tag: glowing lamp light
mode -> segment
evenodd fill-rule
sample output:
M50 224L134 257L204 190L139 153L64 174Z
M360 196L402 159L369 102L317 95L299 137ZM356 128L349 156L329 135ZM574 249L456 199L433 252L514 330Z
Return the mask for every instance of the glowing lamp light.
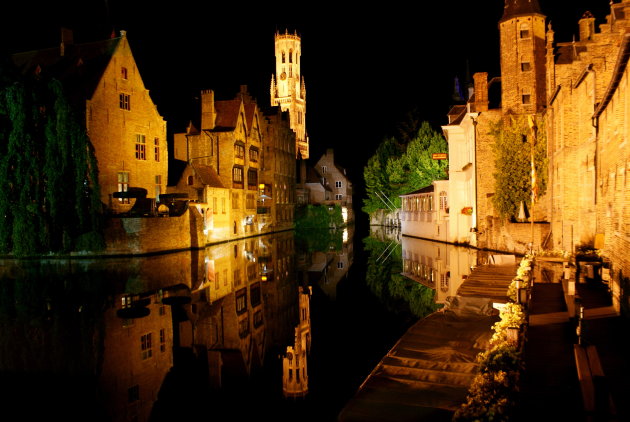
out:
M267 281L267 276L265 275L264 274L261 278L262 281Z

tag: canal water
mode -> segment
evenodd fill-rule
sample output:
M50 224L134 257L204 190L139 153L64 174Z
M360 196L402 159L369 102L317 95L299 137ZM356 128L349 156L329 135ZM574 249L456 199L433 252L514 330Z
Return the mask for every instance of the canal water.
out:
M397 231L379 230L370 233L367 226L352 226L344 230L325 232L285 232L216 245L202 250L134 258L119 258L23 261L0 260L0 413L21 416L15 420L55 419L85 421L247 420L255 417L276 420L333 421L377 363L412 323L438 309L474 266L485 258L470 249L403 237Z

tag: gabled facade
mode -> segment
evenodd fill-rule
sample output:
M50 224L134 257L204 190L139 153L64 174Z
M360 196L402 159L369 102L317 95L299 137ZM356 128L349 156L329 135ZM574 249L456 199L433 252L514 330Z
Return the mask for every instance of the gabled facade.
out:
M207 212L211 210L216 218L209 224L204 216L205 227L210 227L207 242L240 238L293 227L295 179L295 134L289 126L288 117L277 108L264 116L244 85L234 99L216 101L212 90L201 91L201 119L199 123L190 123L185 133L174 134L174 154L176 159L189 163L178 182L173 184L172 192L187 192L190 199L199 203L200 210Z
M342 209L344 216L344 221L353 221L354 219L352 196L352 184L347 175L346 170L337 164L334 157L334 150L329 148L314 165L314 170L319 176L323 186L332 192L332 196L323 202L330 204L339 205Z
M259 199L259 208L270 211L275 230L293 228L296 191L296 161L295 156L296 140L296 134L290 127L290 118L288 113L283 111L277 106L264 113L262 121L263 135L265 140L262 155L261 179L264 186L264 198Z
M148 198L158 198L160 193L165 193L168 170L168 160L166 136L166 122L159 113L144 84L130 47L125 31L121 31L120 37L92 43L74 44L70 32L63 30L61 47L16 54L11 59L24 72L32 72L47 69L63 83L76 108L85 114L85 125L98 161L101 200L113 213L128 211L133 204L133 199L114 198L112 194L134 187L146 189Z

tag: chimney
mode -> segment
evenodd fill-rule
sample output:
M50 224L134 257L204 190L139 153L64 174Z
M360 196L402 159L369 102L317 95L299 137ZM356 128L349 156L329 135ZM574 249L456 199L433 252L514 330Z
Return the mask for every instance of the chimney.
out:
M579 22L579 36L580 41L586 41L591 40L595 32L595 19L593 15L592 15L590 11L586 11L583 15Z
M213 90L201 90L201 130L209 130L214 129L216 121L216 113L214 99L214 94Z
M478 72L473 75L474 85L474 104L476 112L484 112L488 110L489 103L488 96L488 83L487 79L488 75L487 72Z
M62 27L61 30L60 56L65 56L66 50L67 47L73 45L73 32L71 29Z

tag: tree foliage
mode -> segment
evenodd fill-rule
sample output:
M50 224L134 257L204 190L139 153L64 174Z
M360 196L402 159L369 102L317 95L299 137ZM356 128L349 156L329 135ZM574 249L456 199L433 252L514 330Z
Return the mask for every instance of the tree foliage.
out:
M540 118L535 119L537 129L535 138L525 115L518 117L513 117L508 121L499 120L492 129L491 133L495 139L494 147L495 157L495 193L492 198L494 207L498 214L505 218L511 218L517 216L521 200L527 205L531 203L532 186L531 163L531 154L532 142L534 142L534 158L537 192L538 197L544 195L547 185L547 170L546 137L544 129L544 121Z
M363 211L370 214L378 209L388 208L384 201L383 196L387 197L396 207L400 207L400 200L399 196L428 186L435 180L441 180L447 178L448 160L434 160L431 154L448 152L448 145L442 135L432 129L428 122L423 122L416 134L408 143L404 144L393 138L386 139L380 144L375 153L369 160L364 170L367 197L364 201Z
M5 253L11 252L17 256L82 249L97 250L103 247L101 228L102 209L98 184L98 169L93 149L80 116L72 108L59 81L42 75L30 76L10 75L4 70L0 79L0 169L0 252Z

